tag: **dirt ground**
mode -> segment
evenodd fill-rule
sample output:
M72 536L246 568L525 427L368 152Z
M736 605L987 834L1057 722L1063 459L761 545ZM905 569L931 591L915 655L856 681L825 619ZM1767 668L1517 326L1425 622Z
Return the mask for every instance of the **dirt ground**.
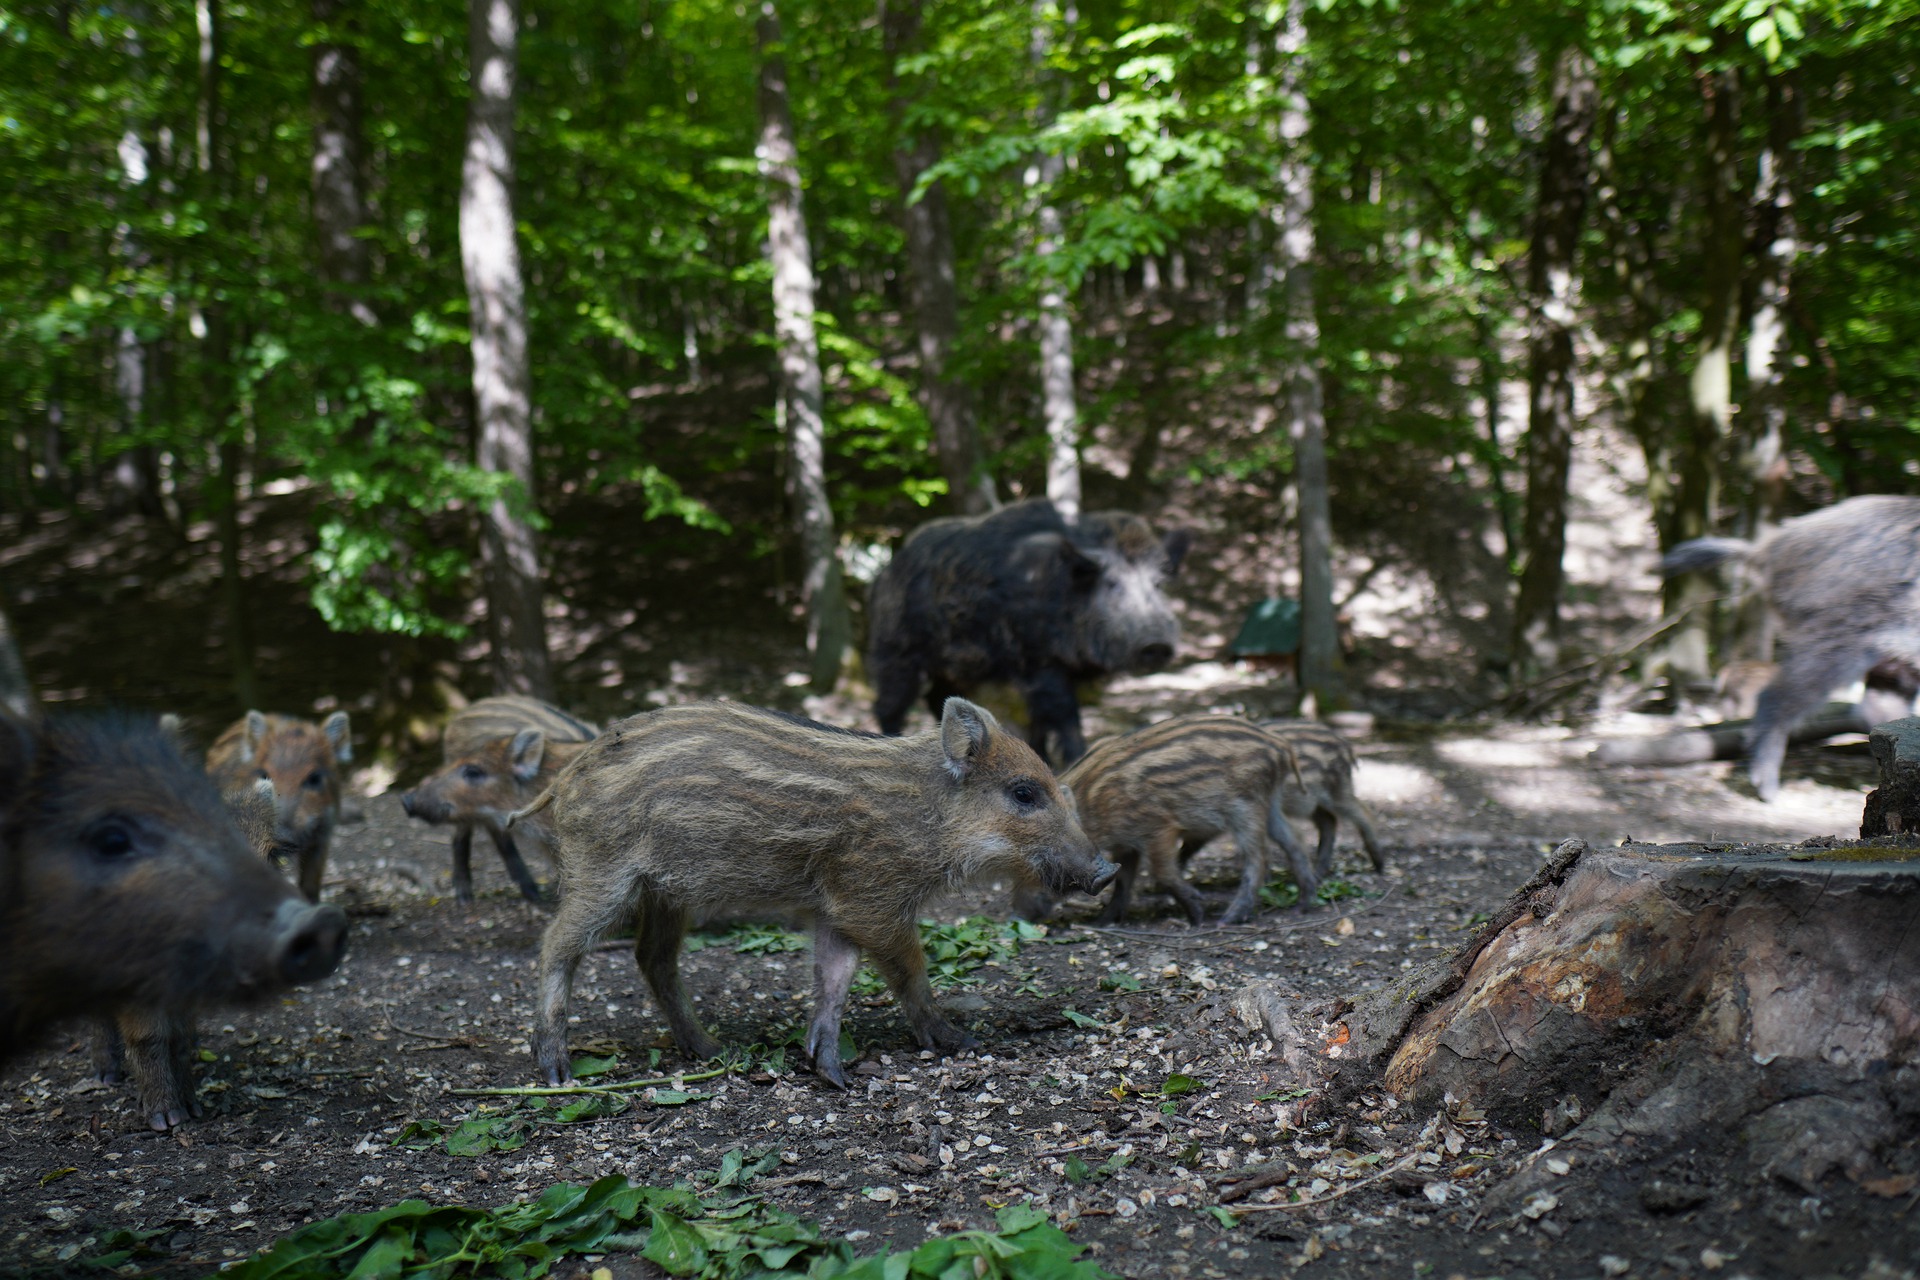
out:
M860 1053L854 1090L842 1094L766 1054L803 1025L809 993L808 957L761 929L709 935L685 966L707 1025L731 1045L755 1046L748 1071L637 1098L626 1112L593 1122L532 1125L519 1149L456 1157L442 1139L396 1144L416 1121L452 1128L490 1099L454 1090L530 1084L530 985L543 913L517 899L483 839L475 854L480 900L466 908L451 899L446 834L406 820L393 791L365 798L337 836L327 894L354 915L348 959L335 976L263 1010L209 1012L201 1021L203 1119L170 1135L145 1130L127 1087L91 1081L84 1028L59 1036L0 1077L0 1272L75 1273L111 1228L151 1229L163 1255L127 1274L199 1275L313 1219L413 1198L492 1205L615 1171L660 1184L716 1165L729 1149L782 1151L784 1168L760 1184L772 1201L872 1247L990 1223L993 1207L1027 1199L1046 1208L1109 1269L1126 1277L1327 1276L1904 1276L1920 1257L1920 1215L1911 1199L1880 1199L1837 1177L1813 1195L1783 1182L1719 1178L1714 1152L1696 1152L1687 1174L1705 1193L1683 1208L1604 1181L1582 1183L1539 1218L1482 1215L1482 1194L1543 1144L1540 1132L1501 1130L1469 1107L1420 1114L1379 1095L1295 1128L1292 1100L1267 1095L1268 1050L1227 1011L1229 995L1249 981L1280 980L1313 995L1359 991L1447 950L1529 876L1558 840L1771 839L1852 833L1872 766L1859 748L1795 754L1781 803L1760 805L1727 766L1601 771L1582 763L1591 742L1562 729L1490 723L1462 728L1379 724L1360 739L1359 792L1377 811L1391 866L1377 877L1343 835L1342 878L1359 893L1312 917L1270 911L1248 927L1191 931L1152 893L1120 930L1066 922L942 992L943 1003L983 1041L978 1055L941 1062L916 1051L887 996L856 1000L847 1027ZM574 1052L618 1055L605 1080L698 1069L676 1059L628 954L613 943L588 960L575 994ZM1263 712L1259 678L1207 664L1114 685L1093 718L1100 729L1203 706ZM1230 1230L1203 1211L1253 1170L1273 1184L1244 1197L1256 1209ZM1005 915L1004 895L988 887L940 907L939 919ZM1195 875L1223 883L1233 875L1230 848L1203 853ZM657 1274L643 1261L600 1261L621 1278ZM809 708L833 719L858 711L827 700Z

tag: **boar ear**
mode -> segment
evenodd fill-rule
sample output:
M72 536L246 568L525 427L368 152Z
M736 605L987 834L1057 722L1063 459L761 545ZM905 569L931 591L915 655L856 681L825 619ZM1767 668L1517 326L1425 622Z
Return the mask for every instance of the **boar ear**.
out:
M537 775L543 758L545 745L543 732L537 728L525 728L518 732L512 741L509 751L510 764L514 777L521 782L528 782Z
M1012 560L1033 580L1050 578L1061 568L1065 569L1075 586L1085 587L1097 579L1101 571L1100 563L1088 555L1067 536L1057 532L1042 532L1025 537L1016 546Z
M957 779L964 779L977 764L999 726L989 711L963 698L951 696L944 705L941 726L941 739L947 769Z
M322 726L322 730L334 753L336 760L344 763L352 760L349 717L345 711L336 711L327 717Z
M1168 576L1176 576L1191 546L1191 535L1188 530L1180 528L1170 531L1165 537L1162 543L1166 558Z
M256 710L249 709L245 716L241 743L244 755L251 756L257 752L268 732L268 723L266 715Z

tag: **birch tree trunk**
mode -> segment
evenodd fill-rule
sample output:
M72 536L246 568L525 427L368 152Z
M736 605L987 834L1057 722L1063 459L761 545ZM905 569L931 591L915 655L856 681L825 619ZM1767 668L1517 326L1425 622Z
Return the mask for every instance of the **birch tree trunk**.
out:
M166 520L170 517L160 489L157 452L151 444L141 441L147 417L147 395L150 378L148 347L132 324L125 324L116 333L114 357L114 385L121 407L121 431L137 442L125 448L114 461L112 478L117 501L127 502L149 519ZM124 213L113 232L116 252L128 264L130 276L140 270L144 251L134 226L137 208L146 198L143 190L151 175L150 157L142 132L143 124L130 103L117 153L121 163L121 199ZM132 66L145 73L144 51L136 37L129 35L125 46Z
M1552 666L1557 658L1560 602L1563 590L1567 490L1574 431L1574 335L1578 250L1590 182L1590 149L1598 101L1592 59L1584 50L1571 46L1560 54L1553 75L1551 122L1541 162L1528 265L1529 353L1529 418L1526 451L1527 485L1523 533L1524 562L1514 611L1512 650L1518 676L1534 675Z
M1745 249L1745 208L1737 162L1739 134L1739 80L1737 70L1703 73L1698 80L1704 108L1701 197L1704 213L1700 328L1689 382L1688 415L1677 451L1673 508L1662 532L1663 547L1710 534L1719 502L1721 457L1732 430L1732 372L1738 333L1742 257ZM1702 682L1711 675L1712 604L1718 591L1705 575L1689 574L1667 581L1664 601L1669 614L1684 612L1688 615L1670 634L1661 654L1664 667L1676 678Z
M1311 696L1320 714L1344 704L1346 694L1343 662L1338 643L1333 601L1331 521L1322 387L1318 366L1320 341L1313 280L1314 243L1312 171L1307 139L1311 123L1310 103L1302 80L1307 38L1303 0L1289 0L1274 46L1281 157L1276 173L1278 199L1271 212L1277 231L1276 266L1284 282L1284 402L1281 414L1293 447L1299 503L1301 571L1301 641L1299 675L1302 692Z
M757 156L769 190L769 252L773 268L773 302L779 366L779 384L788 444L788 481L803 557L802 589L813 687L825 691L834 687L852 638L825 475L824 398L814 319L815 287L777 11L771 0L762 0L756 31L760 56L759 99L761 129Z
M1051 259L1057 255L1062 237L1062 221L1054 199L1054 189L1064 171L1064 157L1049 151L1036 158L1026 172L1026 183L1038 194L1036 255L1041 259L1042 282L1038 322L1044 423L1047 441L1047 495L1066 521L1076 521L1081 507L1077 406L1071 327L1064 286ZM1053 78L1045 68L1053 43L1046 0L1034 0L1030 51L1042 86L1041 128L1051 123L1055 113ZM1069 7L1064 18L1070 23L1075 15Z
M329 287L331 305L371 328L378 319L364 297L355 295L370 279L370 244L359 233L368 220L364 191L365 153L359 49L351 40L356 0L311 0L312 19L320 33L311 50L311 100L313 120L313 150L311 168L312 209L317 239L317 259L321 281Z
M470 0L470 96L459 215L461 251L470 304L478 468L506 477L507 489L481 513L481 555L495 691L551 699L553 687L542 609L542 578L534 525L534 481L525 300L513 211L513 124L519 19L518 0Z
M993 479L985 467L978 436L976 410L971 388L949 373L948 366L958 329L958 307L953 244L943 183L933 183L918 201L911 198L920 176L939 161L939 144L929 130L912 130L906 118L907 99L897 71L897 61L918 45L923 15L923 0L889 0L884 11L884 33L889 61L896 142L893 161L901 190L909 269L909 297L917 333L920 374L920 400L932 428L937 454L955 510L968 515L985 513L998 505Z

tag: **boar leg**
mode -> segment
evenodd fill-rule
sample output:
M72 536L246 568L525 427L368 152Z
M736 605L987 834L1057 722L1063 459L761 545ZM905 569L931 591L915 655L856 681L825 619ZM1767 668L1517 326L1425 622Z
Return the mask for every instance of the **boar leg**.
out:
M1336 814L1357 829L1376 873L1385 871L1385 859L1379 840L1365 807L1358 802L1356 798L1350 796L1336 797L1331 802Z
M1113 925L1123 920L1130 903L1133 885L1139 871L1140 855L1138 850L1130 849L1115 850L1115 860L1119 868L1114 880L1111 898L1095 920L1096 925Z
M1312 817L1318 836L1316 863L1318 874L1324 879L1330 872L1335 858L1338 817L1332 810L1323 804L1315 807Z
M804 1046L817 1074L840 1089L848 1086L839 1051L840 1027L850 986L858 970L860 951L856 944L823 920L817 920L814 929L814 1014Z
M163 1132L203 1113L196 1099L191 1065L193 1028L191 1016L163 1010L136 1008L121 1011L116 1018L136 1087L140 1107L151 1129Z
M872 675L876 686L875 715L882 733L888 736L899 736L903 731L907 714L918 692L922 673L913 663L894 657L885 657L875 654Z
M498 827L492 827L490 835L502 859L506 870L524 898L537 905L545 905L546 901L539 884L526 865L510 833ZM471 888L469 880L467 901L471 899Z
M1172 896L1185 912L1191 926L1198 928L1205 920L1205 895L1186 878L1181 854L1186 844L1177 828L1165 827L1147 842L1146 863L1157 887Z
M125 1042L112 1018L100 1018L95 1020L92 1054L94 1078L103 1083L116 1084L127 1080Z
M1748 735L1750 753L1749 776L1761 800L1771 802L1780 788L1780 773L1790 731L1803 716L1821 704L1831 690L1861 677L1876 662L1878 654L1864 649L1807 646L1791 650L1778 673L1760 694Z
M463 823L456 826L452 839L452 874L453 886L457 902L464 904L473 902L471 861L473 830L472 824Z
M977 1039L946 1021L937 1011L927 976L925 955L915 923L911 918L883 927L881 931L867 938L848 934L861 950L865 951L894 994L920 1046L947 1056L979 1047Z
M1242 803L1234 807L1230 826L1241 861L1241 876L1235 891L1218 923L1222 925L1241 924L1252 918L1258 905L1257 895L1268 874L1268 832L1262 830L1246 804ZM1280 830L1286 833L1286 840L1282 845L1298 872L1298 863L1307 862L1307 876L1313 878L1312 865L1294 838L1283 814L1278 813L1279 798L1276 792L1269 819L1277 817Z
M677 968L688 921L686 912L660 894L648 892L642 897L636 926L635 960L669 1025L674 1040L683 1055L699 1062L719 1056L724 1046L700 1026Z
M1321 881L1315 863L1299 843L1282 810L1280 794L1276 791L1268 806L1267 833L1284 853L1299 891L1295 911L1307 913L1318 909L1317 893ZM1251 918L1253 899L1257 893L1258 883L1249 892L1242 881L1247 907L1240 920ZM1230 907L1228 915L1221 923L1239 922L1231 919L1234 909ZM1235 905L1240 904L1241 896L1236 894Z
M304 897L310 902L319 903L324 874L327 849L325 841L321 840L302 848L298 855L297 885Z
M1022 689L1029 719L1028 740L1036 753L1060 768L1070 765L1085 754L1086 748L1077 698L1071 678L1064 670L1042 671ZM1057 751L1050 756L1047 747L1050 739L1057 744Z
M566 895L543 936L537 972L537 1007L533 1040L534 1057L542 1078L551 1086L565 1085L572 1077L565 1022L573 981L580 962L596 942L625 918L625 908L619 904L594 906L592 895L579 892Z

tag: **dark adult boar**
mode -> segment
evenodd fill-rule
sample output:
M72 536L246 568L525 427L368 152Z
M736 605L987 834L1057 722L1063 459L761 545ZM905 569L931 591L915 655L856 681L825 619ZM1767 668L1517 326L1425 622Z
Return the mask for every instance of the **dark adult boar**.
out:
M207 776L183 757L173 736L149 721L100 719L25 723L0 715L0 1059L16 1051L56 1019L133 1010L173 1011L258 1000L333 971L341 955L347 921L337 908L311 906L267 863L247 848L231 814ZM129 1053L165 1057L176 1043L162 1014L151 1037L130 1039ZM152 1071L157 1080L173 1068L162 1061Z
M923 691L936 717L947 698L990 682L1008 681L1021 691L1028 713L1028 740L1038 752L1066 765L1086 752L1074 682L1124 671L1141 672L1163 668L1174 656L1179 627L1164 586L1177 571L1188 544L1184 530L1158 536L1142 518L1123 513L1091 513L1069 526L1049 501L1019 502L984 516L936 520L914 531L875 582L870 597L869 666L876 688L875 713L883 734L898 735L913 702Z
M1287 744L1295 754L1299 776L1283 781L1282 806L1285 815L1295 822L1311 818L1318 834L1317 867L1323 879L1331 869L1339 820L1343 818L1356 830L1376 872L1384 870L1385 860L1368 809L1356 796L1352 780L1357 762L1350 742L1336 730L1318 722L1297 720L1264 720L1258 724Z
M1731 558L1744 561L1781 624L1780 639L1786 653L1777 674L1760 694L1748 735L1749 775L1762 800L1776 797L1788 734L1802 716L1821 705L1832 691L1855 682L1880 664L1920 664L1920 497L1866 495L1785 522L1755 543L1723 538L1696 539L1673 547L1661 564L1667 576L1711 567Z
M805 1046L820 1076L845 1088L837 1040L846 998L863 950L893 990L921 1046L949 1054L975 1046L973 1038L941 1017L934 1005L916 922L931 896L985 876L1007 876L1022 886L1097 892L1114 874L1076 822L1073 804L1035 753L976 705L955 697L944 705L940 729L900 740L855 732L733 703L706 703L664 709L614 723L568 766L532 808L553 808L560 901L542 942L534 1046L540 1071L551 1084L569 1079L565 1016L575 969L599 938L630 924L636 929L635 958L684 1055L704 1061L721 1047L700 1025L679 977L677 957L692 916L760 912L812 917L816 1006Z
M223 794L241 791L258 778L272 782L276 799L275 860L295 866L298 888L311 901L319 901L331 835L340 811L341 781L338 766L352 760L349 719L345 712L335 712L319 725L301 719L252 711L226 729L208 750L205 768Z
M1114 893L1101 918L1107 924L1124 918L1133 882L1143 860L1157 887L1173 895L1196 928L1205 920L1204 895L1184 877L1184 863L1209 841L1223 833L1232 833L1243 866L1240 881L1219 923L1240 924L1254 915L1258 891L1267 878L1269 839L1284 851L1299 891L1299 910L1314 908L1320 877L1313 861L1298 842L1281 811L1285 786L1300 783L1297 764L1290 746L1253 723L1229 716L1200 714L1179 717L1100 743L1061 777L1075 799L1084 829L1099 849L1120 865Z
M511 878L527 901L544 902L539 884L530 873L506 824L509 815L531 803L598 732L597 728L537 699L515 696L482 698L451 717L443 732L444 766L400 799L406 813L432 824L454 824L452 880L458 902L472 901L471 847L476 825L487 830ZM517 825L518 832L531 834L550 851L551 833L546 814L538 814Z

